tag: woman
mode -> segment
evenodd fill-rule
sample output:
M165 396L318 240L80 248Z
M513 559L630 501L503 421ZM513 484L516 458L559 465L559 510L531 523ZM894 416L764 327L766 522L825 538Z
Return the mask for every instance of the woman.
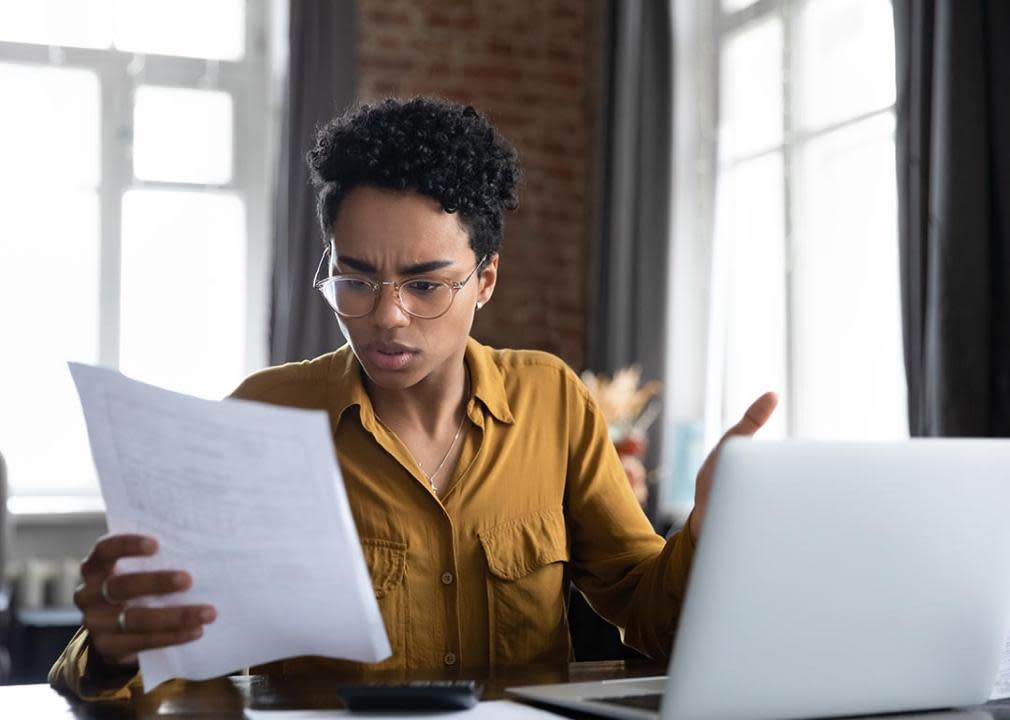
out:
M519 169L515 151L476 110L429 98L363 107L322 127L309 158L325 245L316 284L332 308L349 345L314 360L267 369L251 376L234 392L234 397L328 411L347 492L394 654L385 663L357 667L364 675L379 668L479 667L565 660L571 656L564 597L570 579L598 612L620 628L626 643L656 658L669 653L695 540L702 524L714 455L699 472L695 507L686 530L665 541L655 534L634 498L600 412L578 377L557 358L540 352L493 350L468 337L475 313L492 298L497 279L504 210L516 208ZM139 598L188 589L193 580L183 569L116 575L118 558L156 553L155 538L112 536L100 540L80 568L84 582L74 598L84 617L83 626L54 666L49 678L54 687L91 699L128 696L127 686L136 677L138 651L193 641L216 616L213 606L162 608L127 607ZM293 658L259 670L269 672L347 670L349 663L320 658ZM758 400L730 434L751 435L767 420L776 402L769 393Z

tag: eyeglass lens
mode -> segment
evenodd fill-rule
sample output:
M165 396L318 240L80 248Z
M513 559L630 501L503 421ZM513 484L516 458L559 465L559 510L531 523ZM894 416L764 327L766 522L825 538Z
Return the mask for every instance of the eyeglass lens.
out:
M452 302L454 293L449 285L438 281L423 279L415 279L406 282L399 286L399 297L402 308L409 314L423 318L437 317L447 311ZM351 317L363 316L371 312L375 304L378 294L370 283L358 278L348 277L336 277L329 280L321 289L328 302L338 313Z

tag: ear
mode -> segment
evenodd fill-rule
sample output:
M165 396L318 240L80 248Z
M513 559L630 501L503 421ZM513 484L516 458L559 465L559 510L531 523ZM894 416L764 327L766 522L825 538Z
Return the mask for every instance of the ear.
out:
M478 280L478 294L476 299L478 309L489 301L494 291L496 285L499 260L499 253L494 253L485 263L484 267L479 271Z

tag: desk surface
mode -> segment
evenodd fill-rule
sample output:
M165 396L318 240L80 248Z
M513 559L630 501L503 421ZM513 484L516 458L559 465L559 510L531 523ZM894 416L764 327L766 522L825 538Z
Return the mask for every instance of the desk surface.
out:
M199 717L203 720L242 718L245 706L256 709L322 709L343 707L335 689L340 681L339 677L291 676L282 677L255 675L223 678L202 682L169 681L147 695L136 695L131 702L82 704L68 700L45 685L0 686L0 719L29 718L44 720L52 718L114 718L118 720L133 718ZM501 672L465 674L467 678L477 679L485 684L483 699L504 698L504 688L516 685L584 681L613 678L657 675L665 672L665 665L628 663L617 661L513 668ZM429 674L412 674L409 679L458 679L459 674L433 672ZM376 679L392 682L408 679L399 673L391 673Z
M334 689L340 680L335 677L273 677L261 676L236 676L201 682L172 681L164 684L147 695L137 695L129 702L83 704L67 700L45 685L0 686L0 719L29 718L40 720L60 718L81 718L126 720L136 718L177 718L198 717L205 720L242 718L245 706L256 709L325 709L343 707ZM583 681L656 675L665 673L665 665L633 662L589 662L560 665L514 668L480 676L468 675L485 683L484 700L504 697L504 688L517 685ZM967 720L1010 720L1010 702L1005 701L956 714L944 713L943 719L962 717ZM425 676L412 675L410 679L453 679L459 676L442 673ZM384 678L394 682L405 678L392 674ZM904 716L890 715L887 720L899 720ZM926 720L934 716L927 714L914 716Z

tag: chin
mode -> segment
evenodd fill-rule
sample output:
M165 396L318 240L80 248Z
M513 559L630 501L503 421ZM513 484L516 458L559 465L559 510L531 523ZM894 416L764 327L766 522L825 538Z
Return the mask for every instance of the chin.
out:
M358 357L367 376L372 383L384 389L405 389L411 387L419 382L427 375L426 371L414 368L399 370L389 370L377 367L372 363L365 361Z
M366 372L372 384L385 390L405 390L411 387L417 383L419 379L411 377L409 378L401 374L397 375L386 373L370 373Z

